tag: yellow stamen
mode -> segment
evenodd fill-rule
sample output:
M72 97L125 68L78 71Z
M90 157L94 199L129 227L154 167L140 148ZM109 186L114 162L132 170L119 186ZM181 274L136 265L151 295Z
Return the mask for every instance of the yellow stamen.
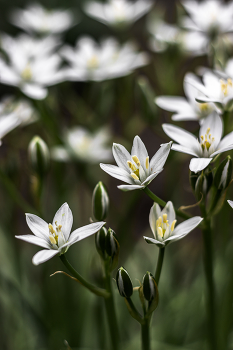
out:
M140 166L140 162L137 156L135 155L133 156L132 157L133 161L137 164L138 168Z
M56 228L57 232L60 232L62 227L62 225L58 225Z
M208 127L206 132L207 134L208 135L210 131L210 127Z
M162 237L163 237L163 231L161 227L158 227L157 230L158 234Z
M52 234L56 234L55 230L53 228L52 224L50 224L48 225L50 233Z
M162 224L162 219L161 215L158 219L158 225L161 226Z
M149 157L150 156L146 157L146 169L149 169Z
M163 214L163 222L166 223L167 221L167 214L165 214L167 213Z
M130 161L127 161L127 163L129 167L132 171L137 171L137 169L135 165Z
M31 80L32 78L32 73L29 63L21 73L21 77L25 80Z
M55 238L53 237L55 236L50 235L49 237L51 244L55 244L56 246L56 242L57 243Z
M131 173L132 178L135 180L139 180L139 178L135 173Z
M176 225L177 220L174 220L171 225L171 231L172 233L175 227L175 223Z

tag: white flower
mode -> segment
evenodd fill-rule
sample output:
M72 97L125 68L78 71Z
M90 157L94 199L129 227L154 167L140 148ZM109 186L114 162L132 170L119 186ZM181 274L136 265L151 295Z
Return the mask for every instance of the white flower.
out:
M190 170L196 173L206 168L217 154L233 149L233 131L227 135L221 140L222 136L223 128L221 117L215 112L214 112L205 119L200 128L199 135L199 140L193 135L191 133L171 124L163 124L163 129L166 134L178 143L171 146L173 150L192 155L198 158L192 158L189 167Z
M53 33L55 34L63 32L72 26L74 21L72 13L68 10L63 10L59 9L55 10L48 10L43 7L40 4L36 3L29 6L25 9L17 9L12 12L11 17L11 22L15 25L30 33L32 32L41 33ZM77 19L75 17L76 21L77 23Z
M138 0L133 2L125 0L110 0L106 3L94 2L88 2L84 9L87 14L105 24L114 26L126 24L127 25L133 23L149 11L153 5L153 1Z
M172 116L172 120L178 121L185 120L198 120L200 121L213 111L213 106L209 103L198 103L195 99L203 96L204 95L198 91L194 86L195 82L199 82L198 78L192 73L187 73L184 78L184 89L187 99L183 97L169 96L160 96L155 99L155 103L160 107L164 109L170 111L177 113Z
M59 161L68 161L72 159L72 158L76 158L83 162L92 163L99 163L100 161L104 161L112 159L111 150L106 144L108 143L110 138L110 134L107 129L101 129L93 134L86 129L82 127L75 127L67 131L64 139L65 147L61 146L57 146L52 149L52 158Z
M107 164L100 164L101 168L110 175L125 182L130 185L123 185L117 187L124 191L128 191L136 189L142 189L146 187L162 170L170 151L172 142L167 143L160 146L160 148L150 161L146 148L139 136L135 136L132 147L131 154L126 150L124 146L114 143L112 149L115 160L118 166L111 165Z
M63 47L60 54L67 60L70 66L66 71L67 79L74 81L84 81L89 80L100 81L127 75L131 73L135 69L148 63L148 57L146 53L138 53L132 44L128 43L124 44L121 48L115 39L111 38L102 41L100 45L95 42L91 37L83 37L77 41L75 48L67 46Z
M233 30L233 2L226 4L220 1L212 0L198 2L194 0L190 1L189 0L182 3L184 7L190 16L191 17L185 17L184 20L183 25L188 29L201 32L205 34L211 38L215 34L227 33Z
M149 221L152 232L153 232L154 238L144 237L147 243L151 244L155 244L159 247L163 248L170 243L181 239L184 237L200 224L203 219L198 216L191 218L183 222L175 227L177 221L174 208L172 202L168 201L166 205L162 211L157 203L154 203L150 211L149 217Z
M207 70L203 75L203 80L204 86L199 80L193 81L187 80L187 82L197 89L202 93L202 96L197 96L196 100L201 103L207 103L211 102L215 104L217 111L221 113L225 110L231 110L233 103L233 82L231 78L219 77L211 72Z
M72 226L73 222L73 216L71 211L67 203L64 203L58 210L55 215L52 223L47 223L42 219L35 215L31 214L26 214L26 220L28 225L30 229L34 235L27 235L15 236L15 237L47 249L42 250L35 254L32 260L33 264L37 265L42 263L50 259L54 256L58 254L60 255L66 253L69 247L75 243L99 231L101 227L106 223L104 222L99 222L90 224L79 228L72 232L71 231Z
M0 69L1 83L9 85L18 86L24 94L35 99L44 99L47 95L48 92L46 87L56 84L64 80L64 75L62 71L59 71L59 67L61 63L61 59L56 53L52 53L46 40L38 43L35 38L35 45L32 44L32 39L28 38L28 46L23 39L23 44L21 46L22 40L17 41L8 37L6 41L8 41L8 45L4 45L4 49L8 57L8 61L6 61L0 57ZM47 54L42 54L36 53L39 47L40 46L43 53L43 46L47 50ZM32 49L30 52L30 42ZM11 46L10 41L13 45Z

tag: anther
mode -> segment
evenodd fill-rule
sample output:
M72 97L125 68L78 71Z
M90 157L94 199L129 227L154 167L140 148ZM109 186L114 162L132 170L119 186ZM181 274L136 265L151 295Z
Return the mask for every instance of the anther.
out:
M150 156L146 157L146 169L149 169L149 157Z
M137 164L138 168L140 166L140 162L137 156L135 155L133 156L132 157L133 161Z
M135 180L139 180L139 178L135 173L131 173L132 178Z

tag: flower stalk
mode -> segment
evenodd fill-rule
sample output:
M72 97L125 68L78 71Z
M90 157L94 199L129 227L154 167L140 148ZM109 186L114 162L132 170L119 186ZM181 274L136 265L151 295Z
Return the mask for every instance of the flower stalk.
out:
M158 258L157 265L155 273L155 279L157 286L158 286L161 274L164 258L165 251L165 247L161 248L159 248L159 253Z

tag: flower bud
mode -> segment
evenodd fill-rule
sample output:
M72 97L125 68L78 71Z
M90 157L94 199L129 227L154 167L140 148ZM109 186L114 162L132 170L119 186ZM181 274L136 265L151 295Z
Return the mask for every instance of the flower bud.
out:
M106 239L105 249L108 255L112 257L118 253L119 248L119 244L116 238L116 235L114 231L110 227L107 232Z
M198 200L199 200L203 197L201 196L206 196L210 189L212 185L213 181L213 175L211 171L208 171L207 173L199 175L196 181L195 186L195 194Z
M106 243L107 229L104 227L102 227L95 235L95 240L96 248L99 254L104 258L105 256L105 247Z
M106 220L105 219L106 217L108 212L109 206L109 199L108 194L106 188L102 182L100 181L96 186L93 192L92 201L93 212L94 218L98 221Z
M132 296L133 292L133 287L132 282L128 273L123 267L122 267L118 269L116 276L116 281L119 292L122 297L129 298Z
M143 287L143 292L144 296L147 301L150 301L156 298L157 296L157 286L155 280L153 276L150 272L148 272L144 275L142 283Z
M34 171L38 176L43 177L48 171L50 163L50 156L48 147L44 141L38 136L34 136L30 143L29 144L28 150L29 160L31 166Z
M232 174L232 161L230 156L227 156L226 159L221 162L216 171L214 178L214 185L217 189L222 191L226 189L228 186L231 180Z

